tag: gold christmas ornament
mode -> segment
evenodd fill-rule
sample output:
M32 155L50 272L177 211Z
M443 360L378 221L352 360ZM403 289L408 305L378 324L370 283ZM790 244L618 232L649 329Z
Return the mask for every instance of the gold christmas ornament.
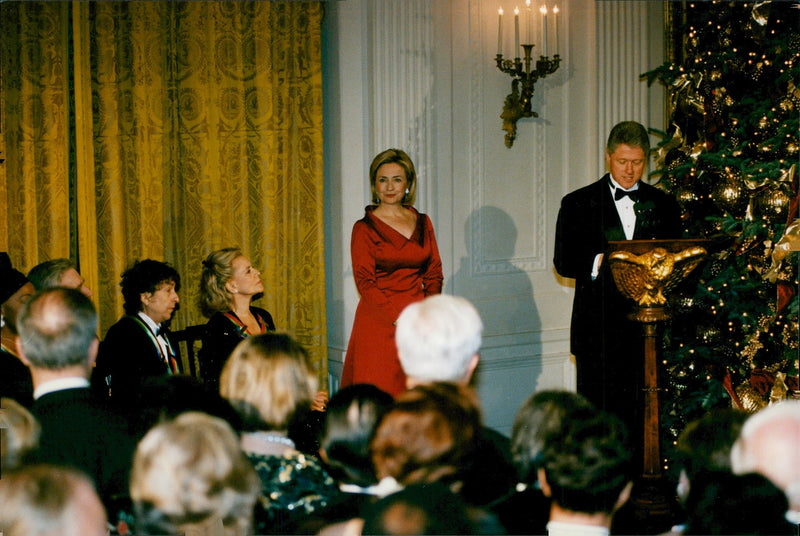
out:
M745 381L736 388L736 393L741 403L744 410L748 412L753 413L765 407L766 403L763 399L752 387L749 383Z
M761 219L765 220L769 223L775 223L786 217L791 201L791 197L781 188L770 188L755 198L755 215Z
M770 282L775 283L782 268L783 261L790 251L800 251L800 220L796 220L787 226L782 237L777 242L772 250L771 255L772 262L769 270L764 274L764 278Z
M712 189L711 195L714 202L720 208L738 218L742 216L750 197L746 194L744 186L740 180L728 176L728 177L717 181Z

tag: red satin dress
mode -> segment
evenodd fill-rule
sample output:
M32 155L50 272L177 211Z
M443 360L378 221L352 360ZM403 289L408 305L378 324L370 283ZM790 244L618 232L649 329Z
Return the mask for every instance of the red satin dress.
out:
M345 360L341 382L342 387L358 383L372 384L395 396L406 389L406 379L399 361L394 339L395 327L394 323L405 306L431 295L441 293L443 282L442 265L431 221L425 214L417 213L417 226L409 239L372 214L375 206L369 206L363 219L356 222L353 228L351 242L351 255L355 282L360 295Z

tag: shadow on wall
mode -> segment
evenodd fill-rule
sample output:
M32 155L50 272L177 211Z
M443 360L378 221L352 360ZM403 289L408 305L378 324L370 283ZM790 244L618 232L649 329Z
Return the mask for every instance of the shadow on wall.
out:
M514 255L517 238L517 228L512 218L504 211L494 206L486 206L477 209L470 214L465 223L465 236L467 256L460 259L458 270L446 285L445 292L462 296L472 301L479 312L484 323L484 336L519 336L519 343L531 342L531 335L540 330L541 320L535 303L531 281L529 274L514 264Z

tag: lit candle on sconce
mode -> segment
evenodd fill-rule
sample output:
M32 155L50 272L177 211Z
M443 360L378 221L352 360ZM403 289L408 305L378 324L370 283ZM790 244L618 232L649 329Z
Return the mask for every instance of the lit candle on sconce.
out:
M526 11L525 15L526 21L526 39L525 44L533 44L532 31L532 11L531 0L525 0L526 7Z
M555 37L555 55L559 55L559 29L558 18L559 8L555 4L552 10L554 15Z
M542 15L542 37L543 41L542 50L542 55L547 57L547 7L543 4L540 8L540 12Z
M515 35L515 58L520 58L519 47L519 11L518 7L515 7L514 11L515 17L514 15Z
M503 11L502 7L498 9L498 36L497 51L497 55L502 55L502 25Z

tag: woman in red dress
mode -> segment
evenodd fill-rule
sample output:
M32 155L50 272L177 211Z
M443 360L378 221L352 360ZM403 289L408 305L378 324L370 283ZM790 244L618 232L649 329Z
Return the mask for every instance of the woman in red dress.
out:
M346 355L341 382L342 387L358 383L373 384L394 396L406 390L406 380L399 361L395 344L395 321L405 306L433 294L441 293L443 281L442 265L430 218L413 208L416 191L416 174L413 163L406 153L397 149L389 149L375 156L370 167L370 181L373 205L367 206L365 216L354 224L351 241L351 253L354 277L360 297Z

